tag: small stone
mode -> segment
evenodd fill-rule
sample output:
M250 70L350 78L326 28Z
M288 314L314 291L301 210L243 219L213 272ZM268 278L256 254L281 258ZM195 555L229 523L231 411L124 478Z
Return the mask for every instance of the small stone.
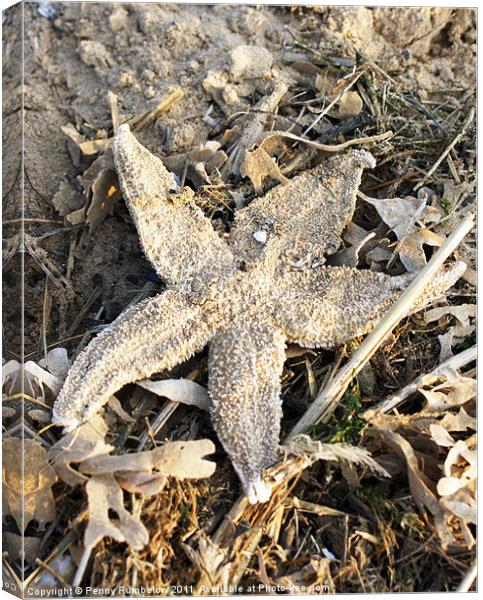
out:
M128 25L128 19L129 15L127 11L121 6L116 6L113 11L109 18L109 21L111 29L116 32L119 31Z
M122 87L131 87L133 84L135 80L134 75L130 72L123 72L120 76L118 80L118 84Z
M145 89L144 94L147 99L151 99L152 98L156 95L156 91L154 87L152 86L150 86Z
M260 230L253 233L253 236L256 241L264 245L267 241L267 235L268 237L267 231L263 230Z
M230 70L230 74L235 81L245 78L262 78L268 76L273 63L273 57L269 51L262 47L256 46L249 46L243 45L237 47L231 51L230 56L231 63Z
M148 69L144 69L146 70L143 70L142 75L143 80L150 82L154 80L155 78L155 74L152 70Z
M84 63L97 69L102 69L109 68L113 63L111 55L107 49L102 43L91 40L82 40L79 45L79 54L81 59Z

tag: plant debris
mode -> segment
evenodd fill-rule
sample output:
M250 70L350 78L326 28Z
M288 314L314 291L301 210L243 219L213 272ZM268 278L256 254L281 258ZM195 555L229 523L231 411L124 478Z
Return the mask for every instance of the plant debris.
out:
M73 359L126 308L164 291L166 282L151 270L141 252L132 219L121 198L111 150L118 127L126 123L149 151L163 160L177 183L194 189L196 203L221 238L228 238L238 212L258 201L257 197L352 147L372 152L378 168L365 173L355 211L329 264L405 278L415 277L464 219L476 212L476 13L473 9L315 6L279 7L70 3L44 3L10 7L3 14L4 145L4 362L3 366L4 474L5 584L49 595L78 584L117 593L121 586L195 595L369 593L476 590L476 230L471 231L452 256L467 267L459 283L424 311L400 321L348 388L327 423L310 424L307 438L291 439L293 450L268 472L274 491L269 503L251 507L239 494L237 476L217 445L216 464L205 459L217 438L208 423L207 354L200 352L156 381L127 386L110 398L103 414L67 437L50 425L52 406ZM360 339L325 350L290 346L281 379L283 405L282 436L290 432L356 353ZM19 522L19 474L12 457L21 451L21 436L31 448L29 507L23 531ZM253 229L253 246L266 249L272 234L269 222ZM24 87L18 85L18 56L35 67ZM205 473L203 479L168 477L172 473ZM19 344L19 297L23 297L23 336ZM22 170L19 140L24 139L25 163ZM23 123L17 107L26 106Z

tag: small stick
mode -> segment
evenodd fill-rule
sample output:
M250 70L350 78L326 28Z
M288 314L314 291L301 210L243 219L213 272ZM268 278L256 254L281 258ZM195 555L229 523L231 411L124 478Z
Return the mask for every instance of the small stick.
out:
M343 143L332 145L318 143L284 131L273 131L263 135L257 140L260 146L273 137L279 137L292 140L295 142L300 142L324 152L338 152L353 145L365 144L383 141L390 138L394 135L392 131L388 131L384 133L372 136L351 139Z
M6 220L2 222L2 225L9 225L27 223L55 224L59 224L63 225L65 223L61 220L44 219L38 218L19 218L17 219Z
M396 393L363 413L362 418L369 421L380 414L386 413L392 410L398 406L408 397L426 385L433 385L441 376L442 370L447 368L460 369L470 362L476 360L477 354L477 347L476 345L446 360L430 372L419 376L406 386Z
M132 130L137 132L150 123L162 113L165 112L181 99L184 95L182 88L177 88L165 99L160 102L154 109L140 116L140 120L137 116L127 122L132 128Z
M473 120L475 115L475 111L474 106L470 111L470 113L462 128L460 132L453 140L437 160L427 174L423 178L420 182L413 187L413 191L417 191L430 178L450 152L459 142L462 138Z
M317 123L321 120L342 97L347 91L349 91L362 75L364 71L361 71L341 90L333 100L317 117L313 122L302 134L304 136L315 127Z
M153 422L150 426L150 431L144 431L142 435L138 444L137 451L142 451L149 440L150 439L154 439L154 437L160 430L165 424L178 407L180 403L168 400L164 407L158 414Z
M85 303L78 313L72 324L69 328L66 333L67 337L73 336L75 332L88 312L91 307L102 294L102 289L100 286L96 286L92 291L87 299Z
M314 401L289 434L288 439L307 430L308 427L321 421L326 421L335 409L343 394L352 380L378 349L386 337L403 317L407 315L411 307L434 276L439 270L448 256L450 256L474 225L474 220L472 216L467 216L444 243L417 277L402 294L399 299L389 310L377 326L365 339L357 351L328 386L321 390Z
M38 558L35 559L36 564L43 568L44 569L57 580L63 587L64 585L64 589L70 589L70 584L65 580L63 576L56 571L49 565Z
M86 546L83 551L72 585L73 588L80 586L83 577L89 560L92 552L93 548L92 546Z
M458 592L468 592L477 576L477 564L475 560L469 569L466 573L461 582L455 591Z
M110 108L111 113L111 117L114 135L116 134L119 124L118 98L118 96L109 90L107 96Z

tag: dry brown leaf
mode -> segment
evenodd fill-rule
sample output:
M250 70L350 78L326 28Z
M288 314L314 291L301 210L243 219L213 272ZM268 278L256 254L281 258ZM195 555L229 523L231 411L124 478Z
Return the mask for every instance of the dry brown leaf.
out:
M79 427L74 431L64 436L50 449L49 453L52 464L55 470L61 479L72 486L84 483L87 479L87 477L72 467L71 463L78 463L92 457L107 454L115 448L105 443L104 439L108 429L107 425L99 415L94 415L89 421Z
M62 216L66 216L82 208L85 203L85 197L69 182L64 179L59 183L59 188L52 198L52 203L54 207L59 213Z
M464 431L468 429L476 430L476 418L469 415L462 406L457 414L447 413L440 422L440 425L448 431Z
M138 493L147 496L158 494L163 490L167 482L167 478L162 475L147 473L138 473L120 473L116 474L116 479L124 490L134 493Z
M317 71L315 79L315 88L322 93L328 97L332 96L335 87L338 81L338 78L334 70L330 67L326 67L318 70L316 66Z
M91 140L80 143L79 147L84 155L89 156L102 152L104 152L112 147L113 142L113 138L105 138L103 139Z
M426 266L427 262L423 247L425 245L440 247L444 241L444 238L434 233L427 229L423 229L413 234L408 235L402 238L397 245L396 249L399 254L400 259L407 272L416 273L420 271Z
M426 324L433 322L440 319L444 316L449 315L454 316L461 323L461 328L455 330L455 335L468 334L472 332L467 328L471 325L469 320L476 317L476 304L464 304L464 305L437 307L425 312L424 316L424 320Z
M157 381L145 380L137 381L136 384L145 389L159 396L167 398L172 401L194 406L204 410L208 411L211 405L211 401L206 388L190 380L181 378L179 379L170 379Z
M365 258L367 264L371 265L372 269L374 266L378 267L377 263L387 263L393 256L393 251L388 248L392 244L388 238L383 238L378 241L377 245L366 253Z
M58 377L44 369L33 361L28 361L24 364L23 371L21 363L15 360L12 360L5 363L2 367L2 385L5 389L5 392L9 395L21 392L33 397L37 397L39 392L43 390L44 385L52 391L54 395L57 395L62 385L62 380ZM22 380L24 386L22 390Z
M452 347L456 342L454 339L454 327L450 327L444 334L438 335L438 340L440 344L440 350L439 361L443 362L445 361L453 356Z
M307 564L297 571L292 573L275 579L274 584L287 589L289 593L299 596L302 589L304 594L320 594L320 586L327 585L327 581L330 581L330 567L331 561L335 559L334 555L326 549L323 550L331 557L325 557L321 558L315 557L308 558Z
M93 547L105 537L110 537L119 542L125 542L135 549L141 549L149 542L149 535L141 520L131 515L124 507L122 490L112 474L104 474L93 477L86 483L86 490L88 501L88 524L85 532L84 543L86 547ZM114 511L119 519L110 518L109 510Z
M209 177L224 164L228 157L224 151L220 149L221 143L214 141L208 141L199 148L185 153L164 157L162 160L167 169L175 173L181 181L184 176L191 181L197 188L211 182Z
M328 257L327 264L331 266L342 266L357 267L359 260L359 254L364 245L375 236L374 232L368 234L355 245L350 246Z
M446 477L451 477L456 473L462 475L460 465L465 463L470 467L465 470L464 474L467 479L474 479L476 476L476 457L477 459L476 452L470 445L473 441L473 437L466 440L458 440L454 446L449 451L445 461L443 469Z
M117 397L113 395L108 399L107 405L122 421L127 422L134 422L134 420L123 408Z
M426 411L431 412L446 412L448 408L455 407L462 405L474 398L476 394L476 381L471 378L463 376L453 369L449 368L441 369L441 374L445 377L446 381L434 387L430 390L420 389L420 393L426 398L427 402Z
M57 478L52 468L48 463L48 456L46 450L35 440L23 440L11 437L4 439L2 446L3 456L3 509L5 514L10 514L15 520L22 533L31 521L35 519L41 528L54 520L56 513L52 487Z
M86 215L86 219L92 229L96 227L108 216L113 214L114 207L116 203L122 196L116 172L109 168L101 170L93 182L89 194L89 204Z
M255 192L259 195L263 192L262 183L265 178L271 177L286 186L289 181L281 172L274 159L261 147L260 147L252 151L246 151L243 163L241 164L240 173L243 177L248 177L254 186Z
M459 341L472 334L475 329L474 317L476 316L476 305L472 304L464 304L466 305L439 307L430 310L425 313L424 319L427 324L436 321L447 315L455 316L458 321L456 325L449 327L445 333L438 336L441 348L440 355L440 360L443 361L453 356L452 350L452 346Z
M450 447L454 445L455 441L444 427L439 424L434 423L429 425L430 433L432 438L439 446L446 447Z
M357 92L352 91L348 91L343 94L338 103L338 110L334 116L342 119L352 117L358 115L361 111L363 107L363 102L361 98Z
M416 221L422 217L425 206L425 201L413 197L401 198L390 198L380 199L372 198L362 195L363 200L375 207L380 217L394 232L399 241L406 236L417 232Z
M73 124L69 123L69 124L60 127L63 133L78 145L79 145L85 141L85 136L84 136L78 132Z
M183 442L170 442L153 450L129 454L112 456L104 455L96 456L83 461L79 466L82 473L91 474L137 472L149 473L155 470L164 476L171 476L182 479L187 478L208 478L214 473L216 466L214 462L203 459L204 456L215 452L215 445L209 440L196 440Z
M85 206L81 208L70 213L70 214L66 215L66 220L72 225L77 225L85 222L86 214L86 208Z
M373 429L371 434L379 437L385 443L395 450L406 462L410 490L415 502L421 511L427 510L433 515L438 533L442 542L445 547L453 542L453 537L445 522L445 514L435 494L431 491L430 484L426 476L421 470L419 466L417 457L413 449L407 440L401 435L397 433L380 429Z
M50 423L51 418L50 415L50 410L44 409L31 409L26 411L29 417L33 420L37 421L40 423Z

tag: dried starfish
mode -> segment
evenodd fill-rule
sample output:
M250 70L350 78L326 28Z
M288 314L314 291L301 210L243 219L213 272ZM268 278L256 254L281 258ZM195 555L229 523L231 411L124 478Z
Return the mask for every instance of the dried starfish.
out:
M125 124L119 128L114 145L114 158L123 194L138 230L144 252L168 287L167 291L126 310L83 351L72 367L53 409L53 421L70 431L87 420L122 386L174 367L210 343L209 390L212 401L211 416L216 430L235 467L250 502L265 502L272 492L262 478L264 469L277 460L282 409L280 394L286 342L295 342L305 347L332 348L371 330L409 281L409 276L391 277L381 273L344 267L324 267L325 256L336 252L341 243L341 233L351 219L363 168L376 165L372 155L365 151L355 151L330 158L316 168L292 179L286 186L279 185L238 213L228 238L221 237L193 201L194 193L188 188L181 189L161 161L140 145ZM464 271L464 263L455 263L441 271L419 303L419 307L451 286Z

